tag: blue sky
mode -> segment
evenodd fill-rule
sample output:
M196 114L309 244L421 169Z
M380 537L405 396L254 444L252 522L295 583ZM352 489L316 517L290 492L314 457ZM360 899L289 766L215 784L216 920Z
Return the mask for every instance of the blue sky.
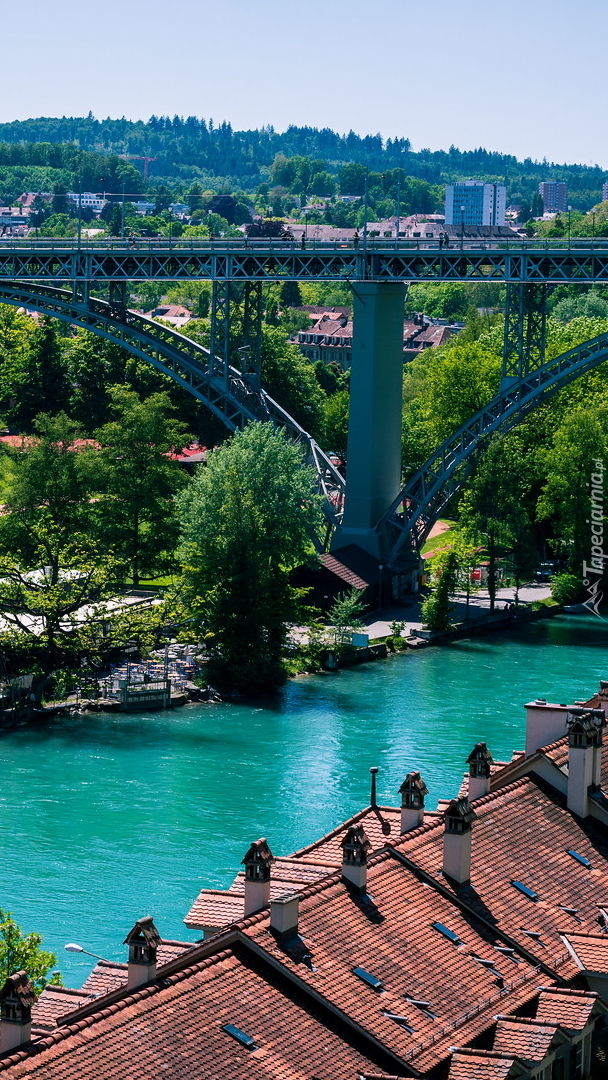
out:
M97 5L74 0L30 0L25 9L6 10L11 32L3 39L0 120L61 115L125 116L146 119L152 114L189 114L230 120L235 128L272 124L278 131L293 123L410 137L414 148L480 147L536 158L608 166L605 115L606 102L605 51L608 38L607 0L503 0L278 0L126 0L107 0Z

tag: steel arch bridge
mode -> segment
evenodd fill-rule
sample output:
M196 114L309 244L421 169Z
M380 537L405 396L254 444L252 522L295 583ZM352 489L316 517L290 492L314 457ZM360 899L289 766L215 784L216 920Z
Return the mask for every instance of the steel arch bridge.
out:
M164 325L124 308L114 309L110 303L90 297L86 302L76 299L71 291L27 282L0 282L0 302L18 307L29 307L91 332L122 347L168 376L208 408L231 431L243 428L250 421L270 421L286 431L291 441L300 446L305 460L315 471L318 489L324 498L324 511L327 524L327 535L319 546L326 546L333 528L341 523L345 483L342 476L311 436L279 405L263 389L259 389L235 368L225 367L220 375L207 349Z
M388 560L391 565L405 545L419 550L440 513L470 473L476 453L493 434L506 432L522 421L535 409L568 384L596 367L608 358L608 331L554 358L498 392L490 402L471 417L439 446L424 464L410 479L376 526L388 542Z
M281 240L191 239L85 240L32 237L0 240L0 279L98 283L138 280L184 280L277 282L282 280L443 282L448 281L492 281L519 285L608 282L608 239L602 237L543 240L512 237L463 238L444 247L437 239L408 239L364 238L361 242L307 240L303 248L299 242Z

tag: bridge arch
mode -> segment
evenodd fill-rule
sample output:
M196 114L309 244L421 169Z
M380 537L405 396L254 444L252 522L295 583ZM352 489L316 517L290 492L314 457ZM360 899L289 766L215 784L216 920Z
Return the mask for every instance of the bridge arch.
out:
M450 499L462 485L472 469L475 454L493 434L506 432L521 422L535 409L571 382L592 370L608 358L608 331L563 353L501 389L490 402L471 417L439 446L418 471L412 476L375 527L385 540L389 564L393 562L404 546L420 548L437 518Z
M241 429L250 421L270 421L285 430L291 440L301 447L305 461L315 469L319 491L324 497L324 510L328 525L327 535L323 543L327 545L332 530L341 523L344 500L344 479L313 438L276 402L263 390L250 385L237 369L230 367L226 375L215 372L209 350L174 330L131 310L91 297L85 300L67 290L28 282L0 281L0 302L17 307L28 307L89 331L125 349L169 377L207 407L231 431Z

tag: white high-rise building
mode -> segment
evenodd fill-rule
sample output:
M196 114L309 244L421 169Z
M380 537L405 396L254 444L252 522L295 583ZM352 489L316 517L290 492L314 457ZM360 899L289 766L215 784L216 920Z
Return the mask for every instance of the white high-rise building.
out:
M506 187L503 185L473 180L467 180L446 186L445 213L445 223L456 226L505 226Z

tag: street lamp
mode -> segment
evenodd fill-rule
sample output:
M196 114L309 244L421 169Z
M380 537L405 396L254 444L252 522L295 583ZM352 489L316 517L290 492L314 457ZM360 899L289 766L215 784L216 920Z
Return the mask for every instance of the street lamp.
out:
M75 943L69 943L64 946L65 951L77 953L82 953L86 954L110 964L113 961L110 961L105 958L91 952L85 949L79 945Z
M461 250L463 249L464 239L464 222L465 206L461 205L460 209L461 213Z
M568 246L570 249L571 243L571 214L572 208L569 204L568 207Z

